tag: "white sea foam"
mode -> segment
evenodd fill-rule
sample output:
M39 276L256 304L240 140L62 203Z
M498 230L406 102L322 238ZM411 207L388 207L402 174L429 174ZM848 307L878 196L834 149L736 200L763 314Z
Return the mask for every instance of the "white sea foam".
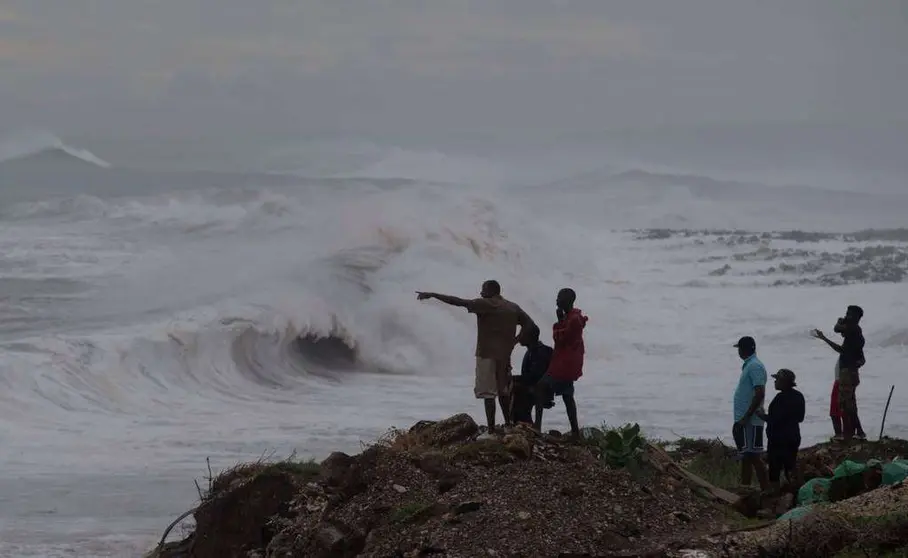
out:
M760 247L682 235L639 241L626 227L654 227L834 230L904 225L905 207L888 198L858 200L865 212L851 215L843 227L840 197L807 203L790 192L691 178L592 169L526 185L507 173L507 164L395 150L388 157L347 173L360 179L302 180L259 188L249 176L195 186L190 175L160 175L155 189L131 190L128 170L116 176L124 182L116 195L87 194L60 183L58 191L0 206L3 236L0 254L0 431L4 441L0 498L12 494L0 517L0 553L20 555L130 555L193 501L191 477L202 474L206 456L217 469L271 451L321 456L334 449L352 450L389 427L461 411L480 412L469 387L475 321L463 311L414 299L416 289L472 296L486 278L493 278L545 328L551 323L556 289L571 285L588 316L586 373L577 388L583 422L639 422L651 435L727 436L732 392L739 363L731 344L741 335L754 334L768 368L794 368L808 401L807 442L824 437L832 352L806 335L811 327L829 327L849 303L863 304L868 345L860 401L870 432L904 358L906 300L904 284L771 287L776 276L760 275L772 263L733 257ZM800 247L839 253L853 244L832 240L808 245L773 239L761 253ZM905 395L896 391L887 430L908 435ZM546 416L554 427L565 427L560 405ZM107 486L120 486L119 504L98 502L113 497ZM709 274L725 262L733 267L725 276ZM75 485L96 487L96 492L65 492ZM147 515L125 503L147 501ZM792 264L809 257L785 256Z

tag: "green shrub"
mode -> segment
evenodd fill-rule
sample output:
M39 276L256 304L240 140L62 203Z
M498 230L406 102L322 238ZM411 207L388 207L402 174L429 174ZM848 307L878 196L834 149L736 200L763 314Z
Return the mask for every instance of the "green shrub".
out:
M600 458L611 467L639 470L646 440L641 433L639 425L635 423L616 428L604 427L600 429L590 428L586 430L586 437L589 443L596 446Z

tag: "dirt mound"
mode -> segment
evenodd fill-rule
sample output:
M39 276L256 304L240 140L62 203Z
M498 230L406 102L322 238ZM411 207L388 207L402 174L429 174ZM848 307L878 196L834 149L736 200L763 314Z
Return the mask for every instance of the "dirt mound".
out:
M680 533L718 530L729 512L689 484L655 468L645 468L635 475L607 467L594 447L558 436L542 435L523 427L510 430L502 438L476 439L480 429L468 415L458 415L439 422L421 422L358 455L333 454L317 468L302 470L283 464L261 465L229 472L213 483L212 493L196 511L197 531L178 547L183 554L162 552L160 556L306 558L437 556L443 557L508 556L514 557L601 556Z
M899 457L908 458L908 441L897 439L885 438L881 441L854 441L849 444L831 442L804 448L799 452L798 461L805 481L819 477L830 477L837 466L846 460L864 462L873 459L888 461Z

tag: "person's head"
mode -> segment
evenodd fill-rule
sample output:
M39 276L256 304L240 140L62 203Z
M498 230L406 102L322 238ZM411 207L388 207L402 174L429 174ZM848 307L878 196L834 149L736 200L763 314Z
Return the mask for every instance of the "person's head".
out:
M745 336L740 338L738 342L734 345L738 350L739 357L742 359L746 359L755 354L756 348L755 340L749 336Z
M528 326L521 329L520 342L521 345L528 348L539 344L540 335L540 331L539 327L535 325Z
M558 293L556 299L556 307L567 312L572 309L576 299L576 294L574 290L570 288L563 288Z
M781 391L794 388L797 385L795 373L789 369L780 369L777 373L772 375L774 379L774 386L776 390Z
M854 305L849 305L846 310L845 318L846 322L853 324L858 324L863 316L863 310L860 306Z
M501 295L501 287L499 283L495 280L487 280L482 284L481 293L480 293L483 298L489 298Z

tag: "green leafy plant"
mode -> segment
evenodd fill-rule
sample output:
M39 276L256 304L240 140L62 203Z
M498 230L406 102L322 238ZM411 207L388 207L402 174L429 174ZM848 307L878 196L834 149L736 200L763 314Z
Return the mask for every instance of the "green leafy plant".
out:
M607 463L610 467L630 469L632 472L639 471L646 440L641 433L639 425L635 423L616 428L586 428L584 434L588 444L594 446L601 459Z
M607 464L616 467L634 467L638 465L645 445L645 440L641 434L639 424L626 425L617 429L606 431L604 437L604 457Z

